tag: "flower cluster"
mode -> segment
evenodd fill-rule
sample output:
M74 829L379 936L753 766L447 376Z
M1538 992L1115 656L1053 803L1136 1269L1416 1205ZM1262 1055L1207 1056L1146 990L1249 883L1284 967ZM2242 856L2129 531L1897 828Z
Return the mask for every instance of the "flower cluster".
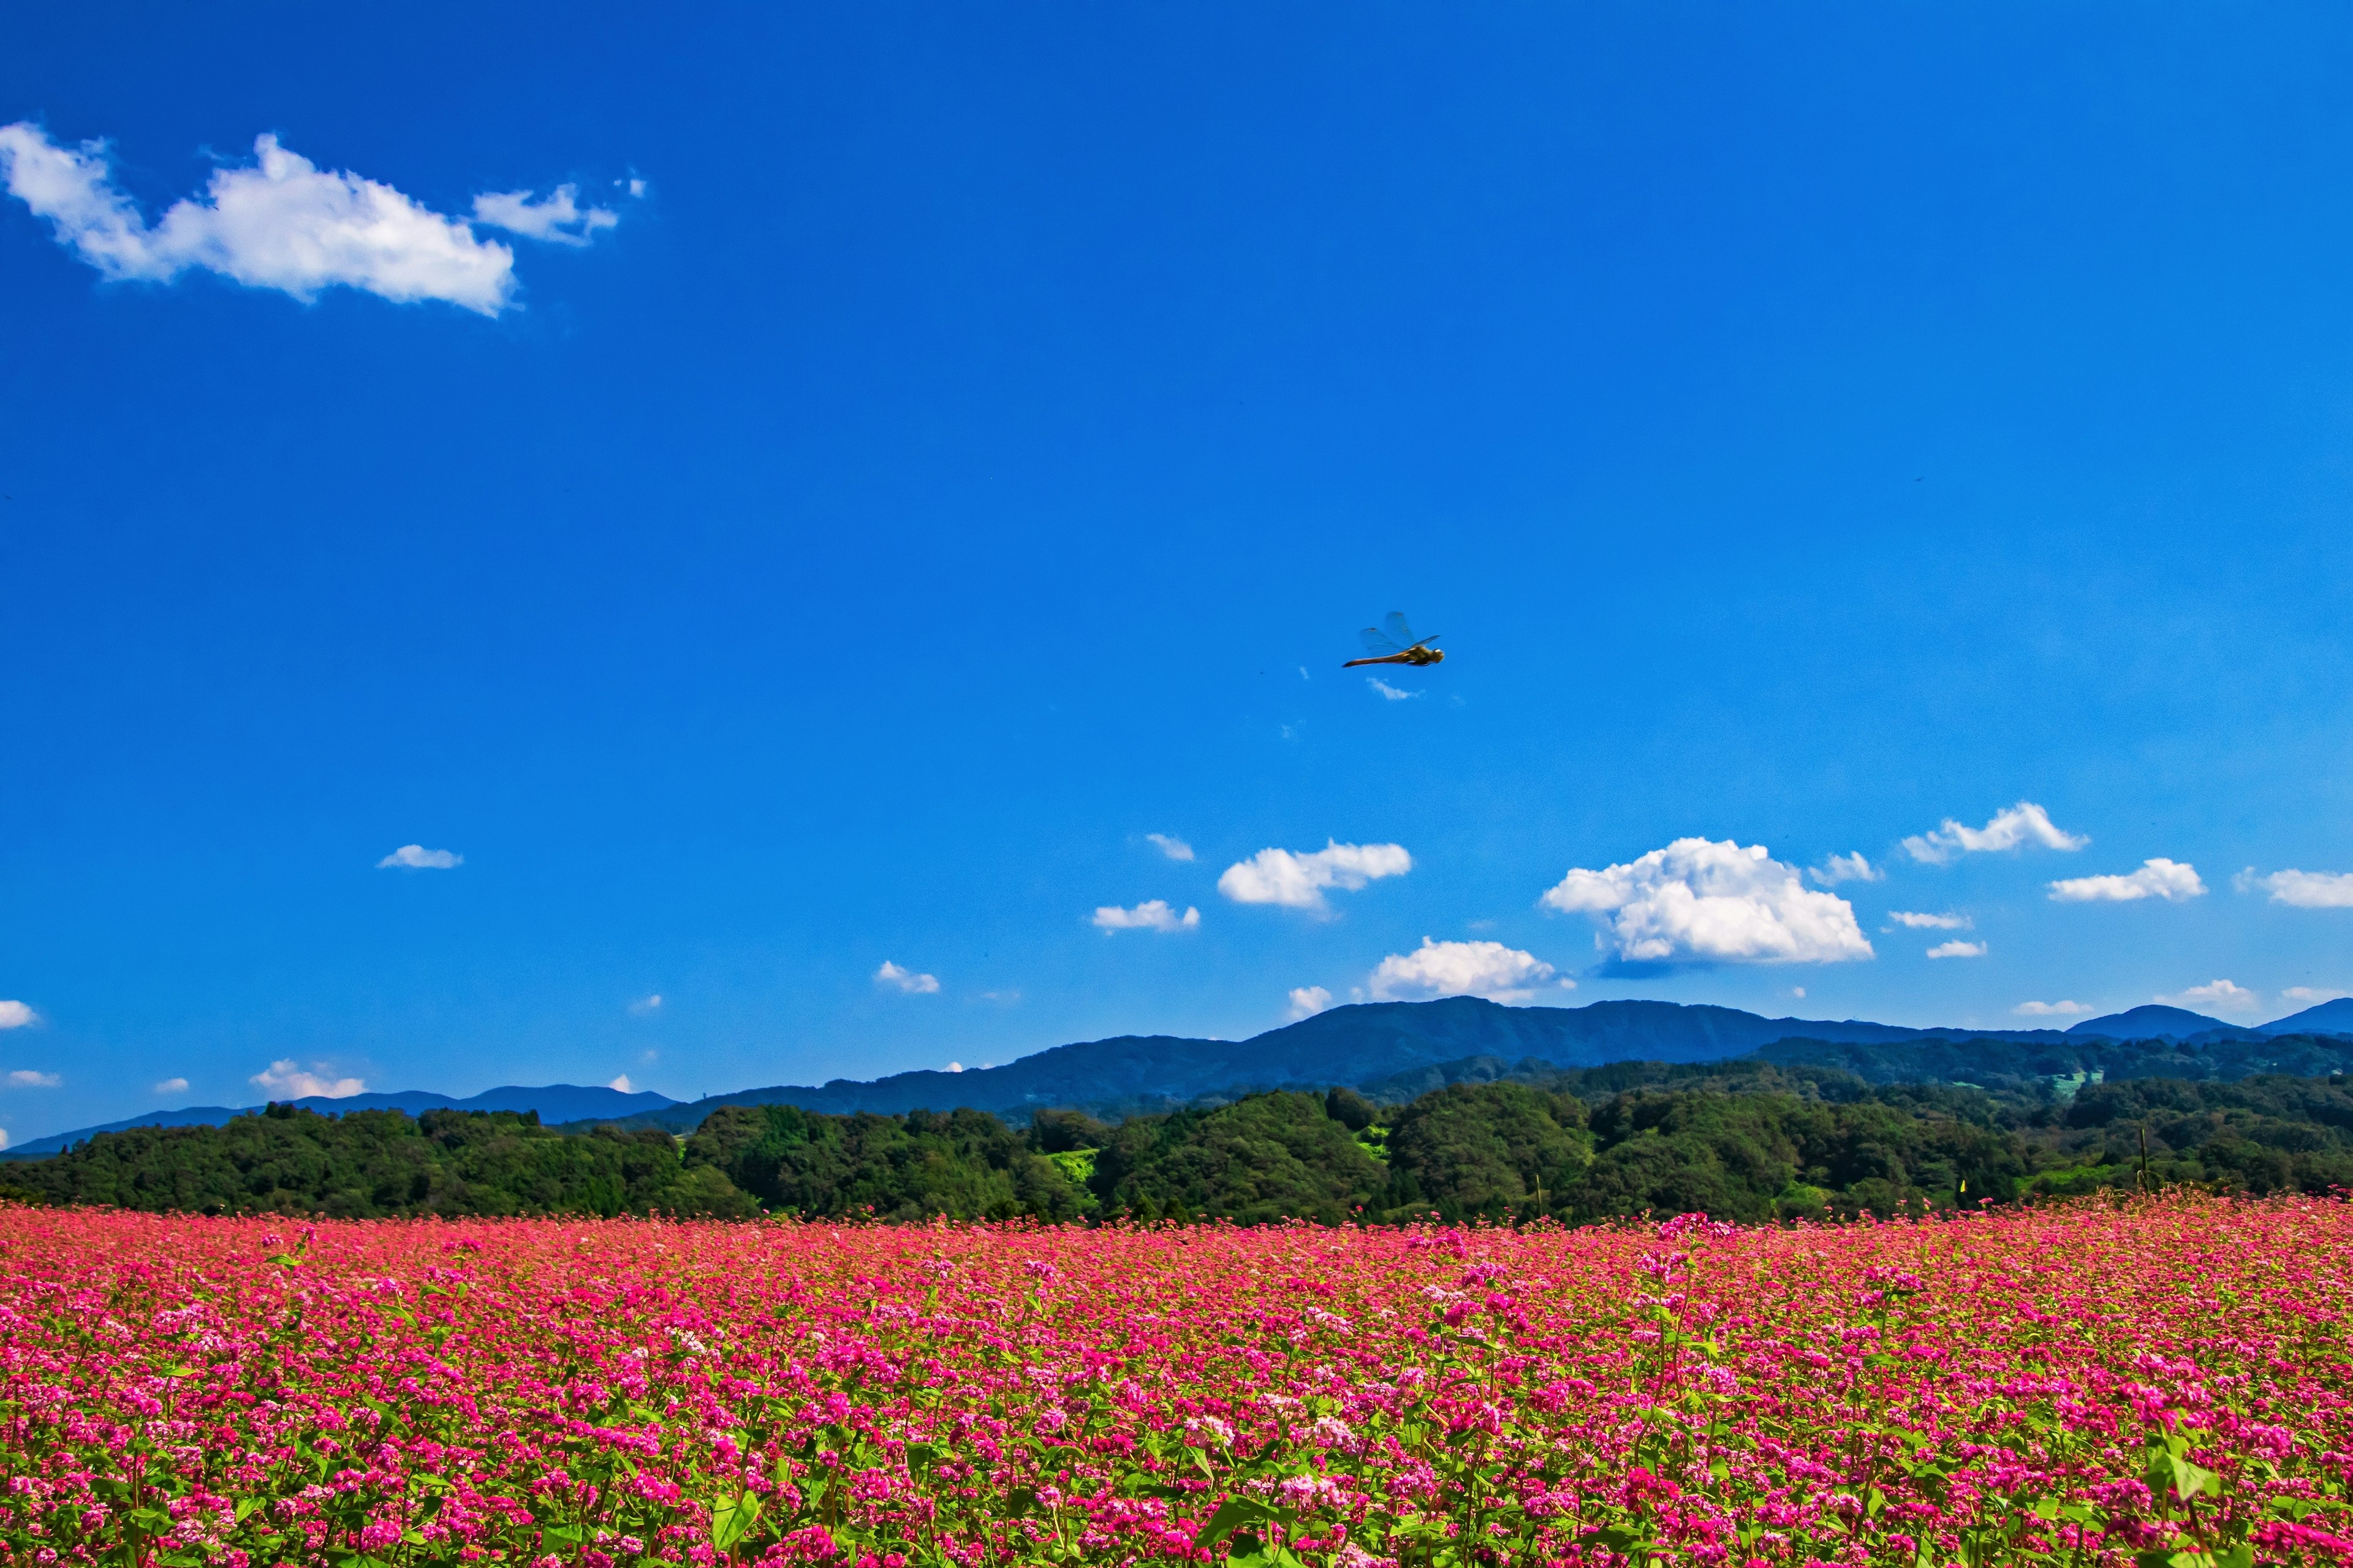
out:
M524 1221L319 1223L0 1209L0 1559L15 1564L686 1564L812 1563L855 1568L1026 1563L1514 1564L1936 1565L2005 1561L2212 1568L2351 1558L2353 1208L2336 1201L2172 1198L1850 1226L1740 1229L1688 1218L1660 1226L1376 1229Z

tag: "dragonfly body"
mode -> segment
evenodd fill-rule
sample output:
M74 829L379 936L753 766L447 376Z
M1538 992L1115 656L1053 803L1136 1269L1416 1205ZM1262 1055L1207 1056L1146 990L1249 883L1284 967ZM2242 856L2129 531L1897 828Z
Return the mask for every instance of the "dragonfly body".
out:
M1344 662L1342 668L1389 664L1419 667L1441 663L1446 655L1431 645L1439 640L1437 636L1419 637L1412 633L1402 613L1392 611L1385 619L1383 628L1366 627L1359 635L1368 656Z

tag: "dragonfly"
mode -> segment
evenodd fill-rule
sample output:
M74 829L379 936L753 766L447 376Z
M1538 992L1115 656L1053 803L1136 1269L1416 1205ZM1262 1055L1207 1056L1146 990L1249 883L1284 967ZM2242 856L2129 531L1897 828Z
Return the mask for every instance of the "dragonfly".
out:
M1419 667L1441 662L1446 657L1443 651L1430 646L1438 641L1438 636L1420 637L1414 634L1402 612L1392 611L1385 617L1381 627L1366 627L1358 635L1369 656L1345 662L1343 668L1371 665L1398 664Z

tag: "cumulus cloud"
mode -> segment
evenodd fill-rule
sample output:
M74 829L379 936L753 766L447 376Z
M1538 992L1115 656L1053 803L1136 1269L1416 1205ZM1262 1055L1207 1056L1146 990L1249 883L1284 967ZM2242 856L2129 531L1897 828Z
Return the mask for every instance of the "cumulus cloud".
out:
M2070 1017L2088 1015L2095 1010L2091 1006L2073 1000L2062 1000L2057 1002L2026 1001L2011 1009L2015 1015L2029 1016L2062 1016Z
M1969 917L1954 913L1942 914L1899 910L1890 912L1888 919L1908 929L1963 930L1970 929L1972 922Z
M902 994L936 994L940 989L940 983L934 974L909 971L886 959L871 977L878 986L895 989Z
M308 1098L344 1099L364 1092L364 1081L357 1077L328 1078L323 1064L312 1064L317 1071L301 1070L293 1058L273 1061L264 1071L252 1076L248 1081L275 1100L293 1100Z
M1368 687L1388 701L1410 700L1423 694L1419 692L1400 689L1390 684L1377 676L1367 676L1366 679Z
M30 1088L44 1089L59 1087L61 1080L59 1075L30 1069L16 1069L6 1074L6 1083L13 1088Z
M2055 826L2043 807L2030 801L2022 801L1995 815L1982 828L1971 828L1948 816L1935 831L1905 838L1902 846L1918 863L1945 865L1963 854L2008 851L2031 845L2061 851L2079 850L2090 842L2086 836L2068 833Z
M1833 886L1849 881L1875 882L1884 880L1884 872L1873 865L1862 853L1831 854L1820 868L1809 868L1805 875L1820 886Z
M2146 859L2141 869L2127 875L2105 875L2057 880L2050 884L2049 897L2055 901L2133 901L2151 898L2178 902L2204 895L2208 890L2192 866L2160 858Z
M1145 836L1146 840L1158 847L1165 857L1172 861L1191 862L1196 858L1194 849L1187 841L1176 836L1158 833L1151 833Z
M534 201L530 191L478 195L473 201L474 223L536 239L577 247L586 247L597 231L617 226L619 215L608 209L576 205L577 186L569 184L558 185L551 196Z
M628 1003L627 1010L631 1016L643 1017L657 1016L664 1005L664 999L660 994L653 994Z
M1099 907L1094 911L1092 923L1108 934L1124 930L1149 930L1164 934L1198 928L1200 919L1198 909L1188 906L1180 917L1165 900L1150 900L1131 910L1116 906Z
M10 1029L30 1026L38 1020L38 1015L27 1005L18 1000L0 1000L0 1030Z
M157 1081L152 1087L152 1092L161 1095L174 1095L184 1093L189 1089L189 1080L183 1077L174 1077Z
M2253 990L2241 986L2227 979L2217 979L2204 984L2191 986L2176 994L2157 996L2152 999L2160 1004L2205 1012L2249 1012L2260 1007L2260 994Z
M1437 942L1426 936L1420 947L1411 953L1388 955L1372 973L1368 984L1372 996L1379 1000L1469 995L1503 1003L1524 1003L1535 997L1535 988L1555 980L1555 968L1528 953L1493 941Z
M2353 908L2353 873L2307 872L2292 868L2260 876L2250 867L2232 879L2239 891L2267 891L2272 902L2301 908Z
M2282 994L2284 999L2309 1006L2353 994L2346 990L2296 986L2286 988Z
M398 301L440 300L493 317L512 302L514 253L504 244L479 239L464 221L436 213L386 184L345 172L325 172L266 133L256 140L254 164L216 169L204 197L175 202L153 226L114 182L103 142L62 148L29 121L0 127L0 172L10 192L50 224L58 241L110 279L166 281L191 268L210 270L252 287L274 289L308 301L328 287L347 286ZM600 224L575 207L568 226L558 221L569 197L499 210L521 223L546 227L541 237L579 244Z
M607 1082L607 1087L623 1094L633 1094L637 1091L628 1073L622 1073Z
M1294 987L1288 993L1289 1016L1293 1022L1313 1016L1329 1008L1332 1004L1332 994L1327 988L1321 986Z
M1271 847L1229 868L1219 879L1218 890L1234 902L1274 905L1320 910L1327 907L1324 893L1330 889L1360 889L1371 880L1407 873L1413 864L1409 852L1397 844L1352 845L1328 841L1324 850L1297 853Z
M1806 889L1797 868L1771 859L1766 847L1687 837L1624 864L1596 870L1575 868L1541 897L1541 905L1557 911L1588 913L1600 929L1597 940L1624 961L1635 963L1828 963L1874 956L1848 901L1831 893Z
M412 844L401 847L377 862L376 868L438 869L454 868L462 863L464 856L444 849L426 849L421 845Z
M1988 950L1986 942L1954 940L1926 949L1926 956L1932 960L1940 959L1984 956Z

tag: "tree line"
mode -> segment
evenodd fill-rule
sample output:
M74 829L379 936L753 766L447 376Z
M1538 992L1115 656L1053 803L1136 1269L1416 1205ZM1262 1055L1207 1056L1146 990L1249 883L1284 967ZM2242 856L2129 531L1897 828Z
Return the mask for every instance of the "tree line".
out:
M369 1110L334 1117L278 1104L216 1127L153 1128L98 1134L57 1157L0 1166L0 1199L180 1212L320 1214L340 1216L667 1214L721 1217L996 1218L1364 1222L1550 1216L1570 1223L1696 1210L1743 1222L1896 1214L2182 1182L2257 1193L2353 1188L2353 1096L2341 1079L2260 1078L2223 1083L2162 1079L2009 1089L1873 1083L1843 1069L1750 1061L1691 1067L1632 1064L1557 1072L1539 1065L1384 1104L1351 1089L1279 1091L1111 1124L1072 1110L1040 1110L1023 1129L976 1110L828 1115L787 1106L722 1106L683 1140L659 1130L558 1131L528 1113Z

